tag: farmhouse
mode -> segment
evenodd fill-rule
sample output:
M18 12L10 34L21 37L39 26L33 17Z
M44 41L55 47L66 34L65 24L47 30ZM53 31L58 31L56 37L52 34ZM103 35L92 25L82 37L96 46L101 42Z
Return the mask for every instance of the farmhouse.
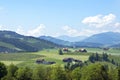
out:
M63 48L63 51L68 52L69 51L68 48Z
M79 52L87 52L87 50L83 48L79 49Z
M111 48L103 48L103 50L107 50L106 51L110 49Z
M63 62L71 62L75 59L71 58L65 58L64 57Z
M36 62L38 64L55 64L56 62L45 61L44 59L37 59Z
M77 62L81 62L83 61L72 58L65 58L64 57L63 62L74 62L72 61Z

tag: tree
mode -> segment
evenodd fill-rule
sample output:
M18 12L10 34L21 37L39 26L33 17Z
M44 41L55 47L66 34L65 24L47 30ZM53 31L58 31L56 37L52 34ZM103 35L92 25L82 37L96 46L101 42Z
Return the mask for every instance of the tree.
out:
M13 64L10 64L7 69L8 73L7 74L3 79L4 80L15 80L15 73L18 69L18 67Z
M103 61L109 61L107 53L103 53L102 55Z
M81 70L81 68L79 67L77 68L75 68L72 72L72 79L75 80L80 80L82 75Z
M118 80L120 80L120 66L118 69Z
M89 56L89 61L93 63L95 62L95 58L94 54L93 54Z
M118 69L116 68L111 67L110 69L109 67L108 74L109 79L107 80L118 80L118 73L117 75Z
M63 55L62 49L59 49L58 53L60 54L58 55Z
M46 80L47 76L45 75L47 75L47 71L46 67L42 66L38 66L34 71L33 69L33 73L32 80ZM48 70L48 72L49 72L49 71Z
M57 65L53 67L52 66L51 79L49 80L67 80L66 74L64 69L61 67Z
M100 61L100 57L97 52L95 55L95 61Z
M106 69L103 65L99 64L95 64L97 63L90 65L86 67L83 67L82 69L82 73L81 71L82 75L81 80L108 80L108 74Z
M13 64L10 64L8 67L8 74L7 75L15 77L15 73L18 69L18 67Z
M16 73L16 76L17 80L31 80L32 72L30 68L26 67L22 68L19 68Z
M6 66L2 63L0 61L0 79L6 75L7 74L7 70Z

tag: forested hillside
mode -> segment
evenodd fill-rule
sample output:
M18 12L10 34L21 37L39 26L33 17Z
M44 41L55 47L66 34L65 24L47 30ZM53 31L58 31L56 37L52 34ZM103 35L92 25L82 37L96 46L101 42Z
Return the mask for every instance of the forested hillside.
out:
M0 31L0 52L14 52L29 51L36 51L46 48L50 48L59 47L59 45L57 45L54 43L41 39L36 38L34 37L28 36L24 36L11 31Z

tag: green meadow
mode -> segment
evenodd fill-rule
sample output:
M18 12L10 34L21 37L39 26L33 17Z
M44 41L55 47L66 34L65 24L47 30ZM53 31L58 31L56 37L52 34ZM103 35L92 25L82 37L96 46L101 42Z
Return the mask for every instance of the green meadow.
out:
M38 65L44 65L42 64L37 64L36 61L38 59L45 59L47 61L55 61L56 63L57 64L62 65L64 64L62 60L65 58L72 58L84 61L88 60L89 55L93 53L97 53L96 52L100 54L104 52L109 53L107 54L115 55L111 57L115 59L116 59L116 54L118 58L117 59L118 63L120 61L119 56L120 58L120 50L118 49L111 49L107 51L101 50L103 49L95 48L85 48L87 49L87 53L83 53L75 52L74 51L78 49L72 49L71 47L70 51L72 51L68 53L64 53L64 55L59 55L58 53L58 49L45 49L41 51L37 52L30 52L14 53L0 53L0 61L6 64L7 65L11 64L11 63L16 65L20 67L25 66L34 67Z

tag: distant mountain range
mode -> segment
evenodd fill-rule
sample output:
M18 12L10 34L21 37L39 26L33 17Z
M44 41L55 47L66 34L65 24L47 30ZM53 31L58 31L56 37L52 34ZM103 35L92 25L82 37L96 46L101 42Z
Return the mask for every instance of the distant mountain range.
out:
M65 41L74 42L81 41L87 38L87 36L82 36L72 37L64 35L63 36L59 36L55 38L63 40Z
M120 33L116 32L103 32L105 33L96 34L89 37L81 37L80 39L78 36L77 38L75 37L62 36L57 38L52 37L48 36L41 36L41 39L47 40L60 45L60 44L63 45L69 46L84 47L120 47ZM69 38L74 39L73 41L77 41L76 42L72 42L72 40L69 40L71 39ZM79 41L78 40L78 39L79 38Z
M82 42L86 42L97 43L105 45L111 45L120 43L120 33L116 32L106 32L104 33L96 34L89 37L82 41Z
M70 46L71 46L71 42L59 39L55 38L56 37L46 36L41 36L38 38L52 42L59 45Z
M114 32L107 32L93 35L81 41L77 41L77 39L75 38L77 42L69 42L69 40L65 41L65 40L58 39L54 37L48 36L41 36L37 38L36 37L28 36L21 35L15 32L9 31L0 31L0 52L18 52L29 51L33 52L34 51L38 51L42 49L50 48L61 47L119 47L120 49L120 33Z
M60 46L56 44L49 41L37 38L30 36L25 36L15 33L17 32L7 31L0 31L0 52L14 52L29 51L33 51L31 52L36 51L47 48L61 47Z

